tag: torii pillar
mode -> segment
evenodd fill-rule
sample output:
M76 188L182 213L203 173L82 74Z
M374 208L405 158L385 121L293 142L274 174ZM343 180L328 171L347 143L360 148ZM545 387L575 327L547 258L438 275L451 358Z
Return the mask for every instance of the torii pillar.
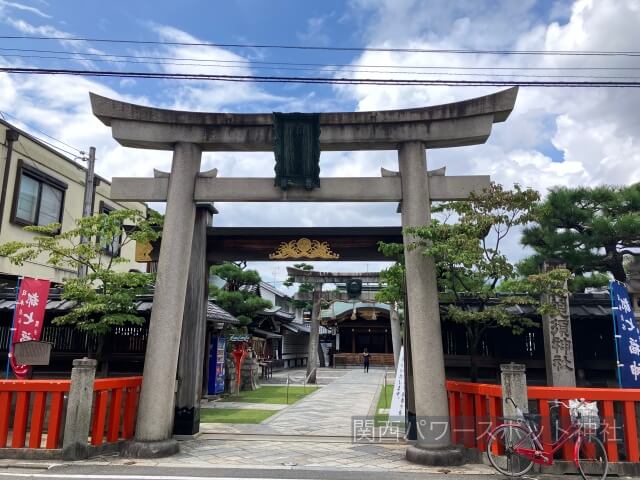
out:
M445 386L445 372L435 266L433 258L424 255L420 248L409 248L414 238L404 233L404 248L408 312L411 319L411 351L413 367L417 433L417 444L407 448L407 459L416 463L454 465L464 463L461 450L451 446L447 392ZM420 202L424 198L429 198L429 183L425 173L427 169L425 145L421 142L408 142L400 144L398 153L403 199L401 207L403 228L424 226L430 222L430 202Z
M400 174L375 178L321 178L321 187L310 190L297 187L283 191L274 184L274 178L219 178L198 174L202 151L274 151L274 115L182 112L132 105L91 94L93 113L112 129L113 136L122 146L174 151L170 178L113 178L111 198L117 201L148 201L167 202L164 228L135 437L126 452L135 456L157 456L177 452L177 442L171 440L178 355L194 224L195 202L402 202L402 226L418 226L430 222L429 201L463 200L489 186L488 176L459 176L429 175L426 170L426 148L442 148L481 144L489 138L493 123L505 121L513 109L518 89L514 87L494 94L455 103L413 109L367 112L332 112L317 114L319 148L324 151L377 150L398 150ZM456 464L462 461L461 452L450 445L442 347L434 264L417 250L406 248L408 303L417 416L419 421L427 422L426 431L419 432L417 444L406 451L410 461L434 465ZM447 423L447 431L439 432L435 427ZM438 422L432 431L429 422ZM405 248L412 240L405 238Z

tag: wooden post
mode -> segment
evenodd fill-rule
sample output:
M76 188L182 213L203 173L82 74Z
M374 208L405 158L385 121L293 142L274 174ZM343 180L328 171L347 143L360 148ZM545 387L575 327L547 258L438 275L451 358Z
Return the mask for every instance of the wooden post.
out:
M197 208L192 243L192 248L182 326L182 330L178 363L178 387L176 398L174 429L174 435L194 435L199 431L200 415L200 401L202 394L202 387L203 365L205 354L206 318L208 295L208 275L206 257L207 226L211 224L211 204Z

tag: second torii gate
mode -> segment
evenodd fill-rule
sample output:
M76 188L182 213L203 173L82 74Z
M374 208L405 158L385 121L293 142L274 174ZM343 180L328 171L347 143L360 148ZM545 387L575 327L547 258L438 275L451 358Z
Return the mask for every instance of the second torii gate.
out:
M307 370L307 378L309 383L316 384L316 375L318 358L319 328L321 310L322 290L323 284L333 284L340 283L355 279L367 283L379 282L379 273L375 272L365 272L353 273L343 272L337 273L313 271L306 271L298 268L288 267L287 274L297 283L309 283L314 285L314 289L312 293L312 300L313 306L311 316L311 324L309 340ZM399 317L392 315L391 322L392 337L394 348L396 348L396 340L400 340L400 332Z
M202 151L274 151L277 115L183 112L146 107L117 101L91 94L93 113L112 129L113 136L122 146L174 151L170 175L156 178L113 178L111 193L113 200L167 202L162 240L135 436L129 452L143 457L177 452L179 446L171 438L174 415L175 380L195 214L195 202L401 202L402 227L425 226L430 220L430 202L436 200L464 200L472 192L478 192L489 185L489 176L446 177L441 171L428 174L425 149L482 144L489 138L493 123L505 121L514 107L517 91L516 87L495 94L445 105L403 110L323 113L315 115L318 147L322 150L398 150L399 172L384 172L380 178L318 178L320 186L310 180L303 187L277 188L272 178L218 178L214 172L199 173ZM448 422L448 409L434 261L417 250L409 248L413 239L405 234L406 281L417 417L425 421ZM407 458L416 462L441 465L462 463L461 450L452 447L448 430L419 436L417 444L408 448ZM304 148L296 143L295 152Z

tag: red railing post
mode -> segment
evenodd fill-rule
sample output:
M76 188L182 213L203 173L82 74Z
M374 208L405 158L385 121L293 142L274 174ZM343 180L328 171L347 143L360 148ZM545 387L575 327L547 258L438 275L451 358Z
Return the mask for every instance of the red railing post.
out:
M137 407L139 392L139 387L129 387L126 393L124 413L123 430L122 434L124 439L129 439L133 437L135 430L135 426Z
M615 462L619 461L617 443L618 441L616 427L616 421L614 411L613 401L605 400L603 403L603 415L605 423L607 427L605 435L605 447L609 461Z
M47 435L46 448L49 449L53 449L58 448L62 421L63 401L63 392L53 392L51 397Z
M29 441L29 448L40 448L45 412L46 392L34 392L34 400L31 418Z
M490 427L487 415L486 395L479 394L474 396L475 421L476 423L476 442L478 449L482 452L486 451L487 437L490 431Z
M637 422L635 407L635 403L632 401L623 401L623 424L626 450L627 456L626 460L630 462L639 462L639 454Z
M117 388L112 391L110 400L108 429L107 434L107 442L116 442L120 436L120 426L122 403L122 398L123 388Z
M27 419L29 411L29 402L30 392L26 391L21 391L17 393L16 401L15 414L13 426L13 436L11 444L11 448L23 448L25 444L26 435Z
M475 432L474 409L474 403L473 399L474 395L470 393L462 393L461 398L462 416L463 438L464 447L471 448L475 446Z
M8 435L11 409L11 392L7 391L2 391L0 394L0 448L5 448L7 444Z

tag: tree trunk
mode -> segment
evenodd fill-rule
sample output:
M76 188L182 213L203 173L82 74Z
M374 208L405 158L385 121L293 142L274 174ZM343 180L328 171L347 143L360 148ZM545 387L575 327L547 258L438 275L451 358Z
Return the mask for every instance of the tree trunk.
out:
M612 276L613 274L614 278L620 282L626 283L627 279L627 276L623 266L622 260L617 256L615 256L610 265Z
M627 279L625 271L623 265L623 254L619 253L615 245L609 245L605 246L605 250L607 257L605 262L614 278L619 281L625 283Z
M108 372L108 361L105 361L105 348L106 340L105 335L97 335L97 346L95 354L95 358L98 364L98 368L99 376L105 378Z
M470 381L473 383L477 383L478 379L478 355L475 347L472 347L470 354Z
M478 352L479 344L480 346L481 334L474 329L468 328L469 342L470 368L470 381L473 383L477 383L478 379L478 361L480 356Z
M325 355L324 352L320 339L318 341L318 353L319 367L323 368L326 367Z

